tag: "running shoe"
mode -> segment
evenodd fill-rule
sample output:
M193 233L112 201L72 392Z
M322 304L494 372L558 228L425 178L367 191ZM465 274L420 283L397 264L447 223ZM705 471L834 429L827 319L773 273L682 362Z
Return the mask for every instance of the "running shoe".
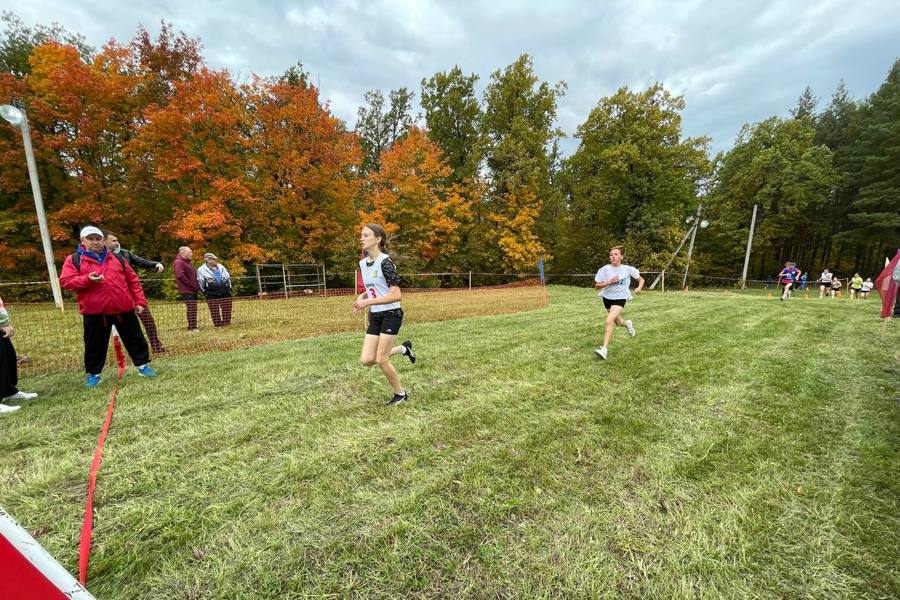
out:
M406 401L408 398L408 393L400 394L395 393L392 399L386 403L386 406L394 406Z
M85 387L89 388L93 388L99 385L101 381L101 374L88 374L86 380Z
M417 358L412 349L413 345L411 340L407 340L402 343L402 346L406 348L406 355L409 359L412 364L415 364Z
M18 406L13 406L2 404L0 404L0 414L12 413L20 409L22 407Z
M138 368L139 375L144 377L151 378L155 378L157 374L155 370L148 364L146 364Z
M626 320L625 322L625 326L628 333L631 337L635 337L636 333L636 332L633 326L633 322L630 320Z
M19 391L15 394L11 395L4 398L4 400L31 400L37 398L38 394L36 393L32 393L21 391Z
M595 350L595 354L599 357L604 360L606 360L608 355L608 351L606 347L601 347Z

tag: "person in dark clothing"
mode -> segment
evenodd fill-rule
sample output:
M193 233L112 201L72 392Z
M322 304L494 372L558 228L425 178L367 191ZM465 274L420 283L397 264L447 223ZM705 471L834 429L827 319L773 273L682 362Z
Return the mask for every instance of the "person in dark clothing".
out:
M197 271L191 262L193 253L191 248L182 245L173 264L173 269L176 281L177 289L186 305L187 311L187 326L189 331L193 333L199 332L197 325L197 295L200 290L197 278Z
M0 299L0 397L4 400L31 400L37 398L37 393L20 391L17 387L18 380L17 365L17 356L11 340L16 331L10 322L10 318L1 298ZM0 414L10 413L19 410L20 406L0 403Z
M115 326L126 349L141 376L152 378L157 374L150 365L150 352L136 314L145 311L147 302L136 274L124 259L109 252L104 243L103 233L97 227L89 226L81 230L81 242L76 253L66 257L59 280L63 288L75 291L80 311L83 317L85 351L84 356L85 370L87 374L86 387L95 388L101 381L101 372L105 364L111 330Z
M109 251L122 257L135 271L139 267L146 269L152 269L159 273L164 270L164 266L161 262L151 261L143 258L125 249L121 248L117 235L106 230L105 235L105 242L106 246ZM150 310L148 308L137 315L143 325L150 343L151 348L154 354L160 354L167 351L158 336L157 326Z
M232 305L232 289L229 271L222 265L218 264L217 257L212 253L206 252L204 256L205 264L198 269L197 276L200 289L206 294L208 307L215 327L227 326L231 323Z

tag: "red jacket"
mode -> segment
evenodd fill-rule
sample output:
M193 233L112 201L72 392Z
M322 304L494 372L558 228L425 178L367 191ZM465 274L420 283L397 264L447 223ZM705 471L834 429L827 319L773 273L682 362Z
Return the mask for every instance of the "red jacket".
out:
M184 294L197 294L200 290L197 275L197 270L189 260L179 255L176 258L173 264L173 270L175 275L177 288L178 292Z
M71 255L66 258L59 280L63 288L75 291L81 315L95 315L99 314L110 315L134 311L137 305L147 307L147 301L138 278L132 268L125 262L119 260L111 253L107 253L102 264L93 257L84 252L84 247L80 245L81 259L80 270L76 270ZM95 282L90 280L88 275L92 272L102 273L105 279Z

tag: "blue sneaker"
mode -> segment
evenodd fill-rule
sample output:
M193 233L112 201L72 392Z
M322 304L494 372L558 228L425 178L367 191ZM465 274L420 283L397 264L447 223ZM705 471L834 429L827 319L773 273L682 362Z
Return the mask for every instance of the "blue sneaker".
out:
M138 368L139 375L144 377L151 378L155 378L157 374L155 370L148 364L146 364Z
M101 381L101 374L88 374L85 385L86 388L93 388L99 385Z

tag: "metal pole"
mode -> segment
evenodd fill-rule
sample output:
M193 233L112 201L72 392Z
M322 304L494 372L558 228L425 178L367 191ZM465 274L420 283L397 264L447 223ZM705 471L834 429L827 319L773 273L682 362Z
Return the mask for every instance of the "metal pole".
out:
M324 264L322 266L322 279L324 295L327 299L327 281L326 268Z
M256 275L258 286L258 293L261 297L263 291L262 289L260 271L259 264L256 264Z
M698 226L696 222L691 235L689 247L687 255L687 261L681 285L683 290L686 286L686 281L690 265L696 232Z
M286 270L284 264L282 264L283 277L284 293L284 297L288 299L288 294L287 279Z
M665 272L675 259L690 235L692 230L690 228L683 238L670 259L659 275L654 279L649 288L650 290L654 289L658 282L659 284L660 279L664 277Z
M468 286L470 292L472 289L472 272L470 269L468 279Z
M38 178L38 174L35 161L26 111L20 107L23 117L21 129L29 174L36 210L52 291L56 307L63 310L63 302L59 280L55 264L52 246Z
M664 270L661 274L662 280L662 292L665 292L665 272Z
M747 245L743 270L742 277L742 289L746 288L747 277L750 255L751 255L752 241L753 238L758 205L754 204L749 235Z

